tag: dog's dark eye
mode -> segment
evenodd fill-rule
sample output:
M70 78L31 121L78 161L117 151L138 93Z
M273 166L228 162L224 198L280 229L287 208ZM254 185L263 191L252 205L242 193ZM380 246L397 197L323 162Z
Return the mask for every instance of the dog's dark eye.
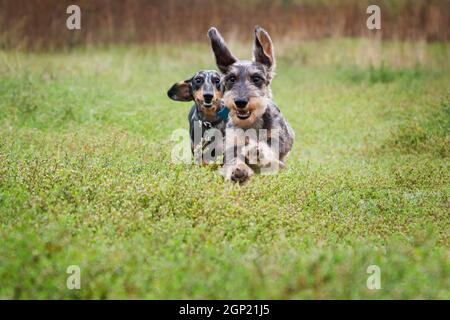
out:
M252 76L252 81L256 84L258 85L259 83L260 85L263 79L259 76L255 75L256 76Z
M197 78L194 80L196 84L201 84L203 81L203 79L201 78Z
M236 81L236 77L235 76L231 76L228 78L228 82L231 84L234 84Z
M215 84L219 84L220 83L220 79L219 78L215 78L214 81Z

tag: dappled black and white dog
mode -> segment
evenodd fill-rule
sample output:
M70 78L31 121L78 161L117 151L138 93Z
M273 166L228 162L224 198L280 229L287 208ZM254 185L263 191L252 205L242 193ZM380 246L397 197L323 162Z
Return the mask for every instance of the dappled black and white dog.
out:
M223 73L222 79L224 104L230 111L226 129L225 160L222 173L226 179L241 183L245 182L252 176L255 171L261 171L266 168L276 171L280 168L284 167L285 161L292 147L294 139L294 132L273 100L270 85L274 75L275 59L273 44L269 34L262 28L256 27L253 53L254 57L253 61L238 60L230 51L222 37L216 28L211 28L208 33L219 70Z
M221 76L217 71L211 70L198 71L191 79L175 83L169 90L167 94L172 99L176 101L195 101L191 109L188 116L192 152L197 162L208 163L215 160L222 153L223 136L225 128L225 120L228 115L227 110L223 110L221 89L220 84ZM221 141L215 141L214 130L210 129L217 129L221 135L216 137ZM205 156L206 149L210 152L209 156ZM205 134L205 132L212 132L212 135ZM208 148L213 145L213 148Z

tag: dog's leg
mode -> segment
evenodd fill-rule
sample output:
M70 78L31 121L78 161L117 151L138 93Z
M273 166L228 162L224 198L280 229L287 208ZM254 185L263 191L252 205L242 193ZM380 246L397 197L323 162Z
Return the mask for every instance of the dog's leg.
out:
M280 169L284 168L284 162L279 159L278 153L273 150L269 145L264 142L258 142L258 162L261 168L261 173L276 173Z
M251 139L242 150L242 156L245 157L246 161L249 165L253 165L260 169L261 169L261 173L276 173L280 169L284 168L284 162L277 158L277 154L268 144L262 141L257 142Z
M246 183L251 177L254 173L252 169L245 163L245 158L242 151L245 146L245 138L241 131L235 130L228 130L226 134L226 141L225 163L221 170L223 177L227 180L235 182L242 184Z
M242 150L245 145L245 137L243 129L227 129L226 132L225 145L224 164L221 169L221 173L223 177L227 180L235 182L242 184L246 183L251 177L254 173L252 169L245 163L245 158L243 155Z
M253 176L254 172L248 165L243 162L238 162L240 163L232 164L228 164L224 165L221 169L221 172L225 179L231 181L236 182L242 185L243 184L249 181L252 176Z

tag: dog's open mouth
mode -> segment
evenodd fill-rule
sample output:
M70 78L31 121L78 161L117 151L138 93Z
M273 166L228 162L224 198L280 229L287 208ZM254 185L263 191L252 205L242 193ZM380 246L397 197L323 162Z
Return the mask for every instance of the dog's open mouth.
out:
M215 102L215 100L213 99L203 99L202 103L204 107L209 108L213 106Z
M252 113L248 110L236 110L236 114L238 118L243 120L249 118L251 114Z

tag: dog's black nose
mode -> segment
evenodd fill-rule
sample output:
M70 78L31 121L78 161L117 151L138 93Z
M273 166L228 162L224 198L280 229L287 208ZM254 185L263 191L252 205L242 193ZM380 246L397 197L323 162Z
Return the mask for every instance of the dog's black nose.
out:
M213 97L213 95L208 93L207 93L203 95L204 100L206 103L210 103L212 101Z
M234 101L237 107L240 108L245 108L247 106L248 100L246 99L235 99Z

